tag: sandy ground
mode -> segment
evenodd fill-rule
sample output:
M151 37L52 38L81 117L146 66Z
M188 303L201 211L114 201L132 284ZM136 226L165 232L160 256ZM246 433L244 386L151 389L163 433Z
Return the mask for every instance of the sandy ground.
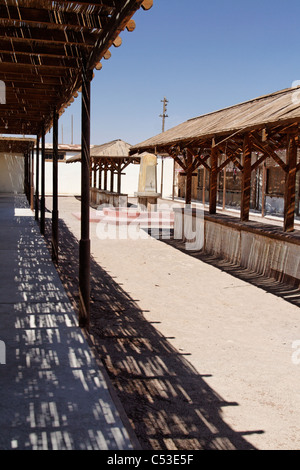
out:
M250 275L249 281L236 270L232 272L224 265L184 253L174 243L145 237L137 239L99 239L100 227L91 223L92 256L91 329L98 351L143 449L242 449L275 450L300 449L300 352L299 292ZM69 295L76 303L78 299L77 260L80 223L72 214L80 210L80 202L74 198L59 198L61 256L59 272ZM47 200L47 207L51 210L51 200Z

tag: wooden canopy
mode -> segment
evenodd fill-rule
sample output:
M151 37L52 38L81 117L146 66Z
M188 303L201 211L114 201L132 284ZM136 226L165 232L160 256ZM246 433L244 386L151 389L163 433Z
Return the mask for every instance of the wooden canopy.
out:
M218 175L229 163L233 162L242 173L241 221L249 220L251 177L251 173L269 157L284 170L286 176L285 203L285 218L284 227L285 231L293 231L294 225L296 175L300 168L298 150L300 141L299 136L300 112L300 88L290 88L205 115L190 120L132 147L130 153L149 151L158 154L167 154L173 157L183 170L186 177L186 203L191 204L191 183L193 174L198 167L202 166L210 172L210 213L214 214L216 210L217 183ZM287 151L284 159L280 153L281 149ZM253 156L254 151L256 155L255 160Z
M114 158L127 157L129 156L129 150L131 149L131 145L127 143L120 139L118 139L104 144L91 146L90 153L91 159L94 160L102 158L106 158L110 157ZM67 160L67 163L72 163L81 161L81 154L72 157Z
M16 154L20 154L24 155L31 151L34 147L36 143L36 140L32 138L28 138L6 137L0 137L0 152Z
M117 47L121 44L120 33L126 28L131 32L136 25L131 18L139 8L148 9L152 6L153 0L101 0L92 2L85 0L81 1L45 0L5 0L0 6L0 75L1 91L5 86L5 99L1 98L0 134L41 135L43 127L46 131L52 127L54 109L60 116L76 97L82 82L82 70L88 71L101 70L101 60L110 58L109 48L113 45Z
M114 175L118 175L117 192L121 194L121 176L129 164L140 164L140 155L129 155L131 145L119 139L100 145L95 145L90 148L90 186L95 188L107 190L107 173L109 170L111 174L110 187L112 193L114 189ZM81 161L81 154L72 157L67 160L67 163L73 163ZM103 174L103 183L102 180L102 172ZM98 173L98 179L97 176L97 171Z

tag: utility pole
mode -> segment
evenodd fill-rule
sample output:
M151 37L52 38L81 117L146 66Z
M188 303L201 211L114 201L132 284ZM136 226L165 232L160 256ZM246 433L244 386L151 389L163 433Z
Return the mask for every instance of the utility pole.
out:
M168 101L165 97L164 99L160 101L163 103L163 114L159 116L162 118L162 132L165 132L165 118L166 118L169 116L166 114L167 110L167 105Z
M162 118L162 132L165 132L165 119L169 116L166 114L167 110L167 105L168 101L165 96L163 100L160 101L163 103L163 114L159 116ZM163 186L164 168L164 160L163 156L162 156L161 177L161 197L163 197Z

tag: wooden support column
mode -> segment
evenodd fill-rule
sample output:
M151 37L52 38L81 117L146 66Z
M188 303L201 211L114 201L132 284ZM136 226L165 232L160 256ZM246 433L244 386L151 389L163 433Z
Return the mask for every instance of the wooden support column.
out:
M41 205L40 226L40 230L42 235L45 235L45 133L44 126L42 130L41 143Z
M251 154L252 156L251 147L251 143L249 134L244 136L243 157L244 162L242 176L242 182L241 205L241 221L245 222L249 221L250 208L251 186Z
M175 176L176 172L175 171L176 167L175 165L175 161L173 158L173 170L172 187L172 199L174 202L175 196Z
M40 158L39 151L39 147L40 141L39 136L37 136L36 153L36 172L35 176L36 178L36 182L35 187L36 185L35 192L35 220L38 221L39 215L39 162Z
M33 212L34 208L34 148L32 148L30 158L30 203L31 209Z
M92 75L92 71L87 71L83 68L82 73L82 93L81 138L82 157L81 162L81 237L79 245L79 325L80 327L89 329L90 317L90 95Z
M186 196L185 201L186 205L191 205L192 199L192 184L193 174L193 170L191 167L193 162L193 158L192 154L188 151L187 160L186 180Z
M288 168L285 181L285 195L284 218L284 232L290 232L294 231L295 209L295 196L296 184L297 162L297 146L296 137L293 135L288 137L287 160L287 166Z
M164 158L165 157L161 156L161 197L163 197L163 193L164 179Z
M118 194L121 194L121 180L122 170L120 167L118 170L117 188Z
M214 140L213 140L210 159L211 159L210 185L209 190L209 213L212 214L216 214L217 204L217 192L218 170L218 155Z
M24 192L26 196L26 197L28 201L28 152L27 150L24 154Z
M266 192L267 174L266 161L263 162L262 175L262 217L265 217L266 213Z
M204 207L206 203L206 169L207 168L203 167L203 179L202 196L202 201Z
M102 167L100 162L99 167L98 183L98 189L101 190L102 188Z
M97 186L97 169L96 164L94 161L93 170L93 187L96 188Z
M114 192L114 169L115 168L111 167L111 171L110 186L110 191L113 192Z
M108 172L107 167L107 166L105 163L104 174L104 189L106 192L107 188L107 170Z
M227 183L227 175L226 166L223 170L223 210L225 210L226 206L226 199Z
M55 109L53 115L53 193L52 216L52 258L55 263L58 263L58 115Z

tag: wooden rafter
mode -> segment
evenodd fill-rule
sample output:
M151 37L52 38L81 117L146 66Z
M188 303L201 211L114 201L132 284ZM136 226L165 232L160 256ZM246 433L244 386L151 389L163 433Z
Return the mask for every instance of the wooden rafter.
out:
M83 69L93 70L98 64L103 57L107 57L111 46L121 44L119 35L128 25L128 30L134 30L133 14L141 7L147 9L151 7L151 1L141 0L101 0L93 2L84 1L20 0L7 0L0 5L0 80L6 84L6 95L5 112L0 121L0 133L40 135L42 127L49 130L52 125L54 107L60 116L81 87ZM40 105L39 110L36 104Z

